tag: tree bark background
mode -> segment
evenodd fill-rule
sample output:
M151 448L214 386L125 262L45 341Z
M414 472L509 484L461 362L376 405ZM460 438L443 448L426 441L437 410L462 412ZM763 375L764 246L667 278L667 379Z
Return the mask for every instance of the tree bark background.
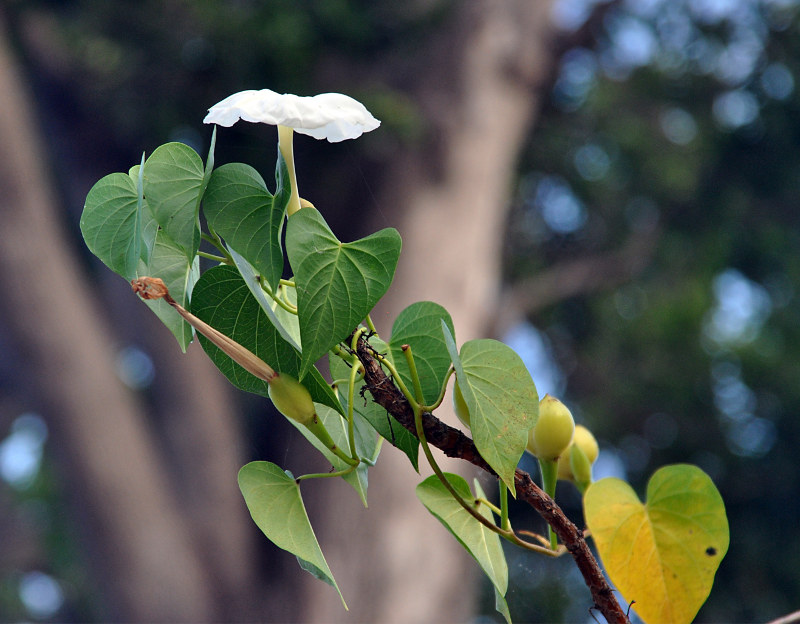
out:
M484 0L467 3L415 59L411 97L421 108L430 127L422 147L393 155L378 200L379 211L376 226L396 226L403 237L403 248L395 280L373 316L383 334L389 335L392 320L407 305L425 299L441 304L452 314L458 343L484 336L497 307L501 284L501 253L516 159L538 111L541 86L555 62L551 51L554 34L549 18L551 2L523 0ZM418 502L413 490L419 479L402 454L388 447L370 476L370 513L353 514L344 526L358 526L365 558L357 555L351 538L335 524L322 538L341 563L336 572L345 587L362 587L367 590L354 603L354 614L359 621L392 622L467 621L474 612L476 599L473 588L479 571L466 553ZM336 616L334 599L310 602L310 620L319 621ZM464 472L465 464L439 456L443 468ZM344 507L323 493L326 508ZM380 588L380 599L369 602L372 588ZM352 505L337 512L343 517L354 509ZM336 621L346 621L347 616L340 614ZM457 425L454 416L444 418Z
M417 502L413 489L418 480L403 455L387 447L371 476L370 509L364 511L347 486L309 487L305 493L323 548L353 611L343 612L335 594L304 573L287 577L261 570L253 553L258 536L242 504L234 477L244 460L237 416L230 408L232 392L195 344L184 357L144 307L109 315L102 304L109 290L92 281L68 236L47 172L48 162L29 93L5 44L0 50L0 202L4 224L0 244L2 313L22 368L20 377L47 417L65 486L84 525L83 538L92 545L100 593L105 595L103 619L149 621L275 620L408 622L465 621L474 614L477 569L447 533ZM538 110L539 85L553 64L548 0L476 0L463 4L397 77L375 67L370 71L407 92L425 114L428 132L422 145L393 155L377 193L382 216L401 231L405 245L394 285L375 317L385 334L399 309L424 298L443 304L453 316L459 343L483 334L498 301L502 241L514 162ZM150 409L114 375L114 347L131 332L141 332L162 373L156 383L171 390L157 393ZM120 317L131 327L117 328Z

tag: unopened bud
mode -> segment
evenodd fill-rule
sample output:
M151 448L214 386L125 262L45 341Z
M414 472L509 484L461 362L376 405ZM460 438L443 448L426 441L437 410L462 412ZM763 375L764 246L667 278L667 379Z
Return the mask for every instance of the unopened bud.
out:
M269 383L268 394L277 409L285 416L301 424L308 426L316 417L316 410L311 396L307 388L294 378L286 374L276 373Z
M540 459L555 460L568 448L572 440L575 426L570 410L558 399L547 394L540 402L538 419L536 425L530 430L527 449Z

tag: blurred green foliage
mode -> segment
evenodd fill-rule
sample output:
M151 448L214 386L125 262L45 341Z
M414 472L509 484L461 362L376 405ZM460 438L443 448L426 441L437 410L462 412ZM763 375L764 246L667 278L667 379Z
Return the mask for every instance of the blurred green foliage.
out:
M563 373L565 399L600 439L608 470L623 471L641 491L648 476L661 464L687 461L697 463L713 477L727 505L733 545L698 621L743 621L776 617L794 609L800 578L793 562L800 552L799 517L796 451L800 428L797 382L800 351L797 304L800 221L797 215L800 130L797 113L800 106L797 2L747 2L733 3L620 3L608 9L585 47L571 49L563 56L550 101L531 139L512 223L525 225L513 231L506 264L513 278L575 258L612 251L647 232L659 233L648 266L634 280L608 292L574 297L532 314L530 321L542 330ZM543 591L534 591L529 602L545 599Z

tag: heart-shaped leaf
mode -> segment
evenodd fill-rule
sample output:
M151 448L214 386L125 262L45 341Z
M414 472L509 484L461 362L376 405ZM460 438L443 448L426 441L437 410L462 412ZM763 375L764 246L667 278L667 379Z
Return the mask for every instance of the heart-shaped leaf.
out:
M274 196L267 190L265 182L257 171L248 165L237 163L232 163L221 166L212 173L203 201L203 209L210 227L224 239L229 247L235 250L253 266L275 291L284 269L283 249L281 243L281 230L291 188L284 184L288 177L285 162L279 157L276 173L277 190Z
M383 437L406 454L415 470L419 472L418 461L419 441L413 434L400 424L381 406L373 401L364 387L365 383L363 379L356 383L354 391L354 411L359 414ZM334 380L345 380L349 378L351 368L340 358L331 354L329 358L329 367ZM390 362L394 364L388 345L374 335L369 341L373 348L386 355ZM342 384L338 386L340 401L343 406L347 406L347 385Z
M527 444L528 433L537 421L539 402L536 387L522 359L508 346L498 341L487 339L473 340L463 344L460 353L456 352L456 346L449 329L443 321L441 325L446 344L454 366L461 391L469 410L471 431L474 443L482 456L515 495L514 472Z
M163 230L157 230L152 244L152 248L148 262L140 261L138 274L161 278L168 288L171 296L183 307L187 307L193 288L199 277L199 258L195 257L191 263L182 250L166 234ZM183 352L193 339L193 329L177 312L162 299L143 301L170 330L176 338Z
M451 494L437 476L433 475L418 485L416 489L417 496L426 508L440 521L479 564L493 584L502 602L498 601L498 609L502 614L504 605L506 615L508 611L504 599L508 583L508 568L499 535L482 524L469 513L462 506ZM457 474L444 473L448 482L463 500L478 510L483 517L494 523L492 511L484 504L477 503L477 498L487 498L476 479L476 497L473 496L466 481Z
M646 504L642 504L630 486L617 478L606 478L594 483L587 489L584 499L585 518L609 577L628 601L635 601L633 608L645 622L679 624L691 622L710 592L716 570L727 551L729 543L729 528L722 498L710 478L696 466L682 464L663 467L653 474L647 486Z
M279 333L250 292L247 285L234 267L221 265L204 272L193 289L191 311L205 322L251 351L276 370L297 377L299 377L300 357L296 350ZM201 335L200 341L205 351L216 365L234 385L243 390L268 397L268 384L245 370ZM315 367L304 382L314 401L325 404L343 414L337 398Z
M400 313L393 324L390 345L398 371L407 387L412 388L409 368L401 347L406 344L411 346L415 364L419 377L425 404L433 403L438 397L451 362L447 352L441 329L443 321L454 334L452 319L448 312L441 305L423 300L410 305Z
M135 277L141 253L141 220L138 208L139 198L135 181L129 175L122 173L113 173L104 177L95 184L88 193L80 222L80 228L87 246L96 256L114 272L129 280Z
M304 208L290 217L287 224L286 246L297 289L299 322L302 341L302 357L301 378L309 371L315 362L333 346L347 337L369 313L391 284L401 248L401 238L395 229L388 228L351 243L342 243L335 237L318 211L313 208Z
M251 515L256 524L262 531L276 546L297 556L302 567L334 587L339 594L343 604L347 608L343 597L321 550L308 517L297 481L274 464L262 461L248 463L240 471L238 477L239 486Z
M144 164L144 195L157 222L178 248L182 250L189 260L193 259L199 247L200 241L199 204L206 178L203 164L198 154L190 147L182 143L167 143L157 148Z

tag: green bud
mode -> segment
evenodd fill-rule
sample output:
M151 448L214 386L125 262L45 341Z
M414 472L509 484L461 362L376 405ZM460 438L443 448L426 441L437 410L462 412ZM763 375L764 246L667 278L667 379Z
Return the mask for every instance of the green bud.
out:
M595 438L589 429L582 425L576 425L573 438L572 446L578 446L581 450L587 459L590 467L596 460L599 454L599 447ZM560 456L558 464L558 478L563 480L575 481L573 477L574 473L571 466L571 453L565 453Z
M455 412L460 421L467 427L470 428L470 417L469 410L460 388L458 381L456 380L454 384L453 400L453 404Z
M308 426L316 419L316 412L313 401L309 392L299 381L286 374L276 373L268 385L268 394L277 409L285 416L301 424Z
M573 480L582 493L592 483L592 464L579 445L573 444L570 448L569 456L571 471L573 475Z
M536 424L529 433L527 449L540 459L555 460L568 448L572 440L575 427L573 418L568 408L556 398L546 394L540 402L538 419Z

